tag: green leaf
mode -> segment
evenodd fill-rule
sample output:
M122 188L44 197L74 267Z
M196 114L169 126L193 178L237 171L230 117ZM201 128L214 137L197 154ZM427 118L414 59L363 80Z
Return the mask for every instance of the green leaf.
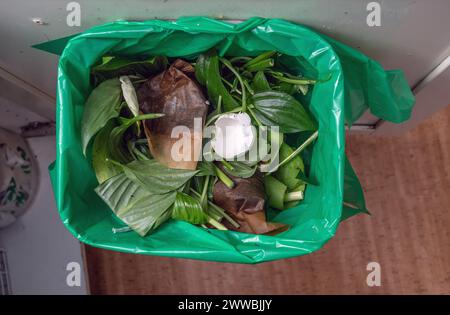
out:
M287 133L292 133L317 129L312 119L303 107L295 98L288 94L282 92L272 91L268 91L254 94L251 100L254 106L254 113L257 119L263 124L267 126L279 126L280 132Z
M275 177L286 185L289 189L293 189L301 183L301 181L298 177L299 172L304 172L304 165L303 161L299 155L298 155L293 158L287 163L278 168L278 169L274 174ZM285 143L283 143L280 148L279 155L279 160L282 161L293 153L294 151L290 146Z
M269 59L265 59L247 66L244 66L244 69L247 71L253 72L267 70L265 69L269 68L273 67L275 63L274 60L275 59L270 58Z
M110 57L108 56L103 58L102 64L93 67L91 71L94 79L94 83L97 84L105 80L119 77L123 75L138 75L146 78L150 76L161 72L166 69L168 62L167 58L163 56L156 56L144 60L140 59L133 59L122 57Z
M274 51L267 51L255 57L246 63L245 63L243 67L246 68L254 66L254 65L266 60L269 59L277 53Z
M297 85L302 85L313 84L317 83L317 80L308 78L300 77L293 75L290 74L286 72L274 71L268 70L270 71L267 71L271 76L280 82L284 82Z
M202 176L213 175L213 177L216 173L215 172L214 166L212 162L204 161L199 161L197 165L198 174L197 172L196 176Z
M174 219L186 221L193 224L203 224L207 222L207 216L198 200L192 197L185 193L177 192L175 200L172 211L172 218Z
M110 151L110 156L112 160L117 161L121 163L126 163L132 160L132 158L125 145L123 141L123 138L126 131L130 126L127 124L122 124L113 128L108 139L107 138L108 147Z
M148 191L154 194L161 194L178 189L186 183L189 179L195 175L198 171L169 168L159 163L155 160L136 160L122 167L127 177L137 183L142 185Z
M169 192L169 193L158 195L151 194L137 201L133 206L120 209L116 214L117 216L141 236L145 236L149 231L154 230L160 225L170 218L170 208L174 202L176 194L176 192Z
M252 86L254 90L255 93L269 91L271 90L270 86L265 75L263 71L258 71L255 75L253 80L252 82Z
M205 54L200 54L198 58L197 59L195 66L195 75L196 79L199 83L200 84L205 86L206 84L206 63L205 63L207 56L206 58Z
M121 83L121 87L122 93L128 107L133 115L134 116L138 116L139 114L139 105L136 92L134 87L131 81L128 76L121 76L119 79Z
M288 187L274 177L270 175L264 176L264 183L265 191L268 197L268 201L270 206L277 209L282 210L284 209L284 198Z
M86 102L83 116L81 124L81 137L83 154L86 155L86 149L91 139L100 129L104 127L109 120L118 116L120 111L121 103L121 90L119 78L115 78L106 81L102 83L91 92Z
M224 172L228 174L229 175L242 178L248 178L254 175L255 172L257 168L257 165L251 166L245 163L243 163L239 161L228 161L227 163L231 165L232 169L226 166L223 167Z
M211 103L216 107L217 107L219 100L219 96L222 96L222 103L226 112L233 109L239 107L238 103L232 96L222 82L222 78L219 69L219 57L215 53L211 52L204 55L200 55L196 63L196 77L199 83L206 86L208 94L208 98Z
M109 150L108 141L110 137L111 132L115 125L110 120L105 127L101 129L96 136L94 141L92 155L92 163L97 179L100 184L112 177L122 172L121 168L114 164L110 161L112 157Z
M170 192L166 194L156 195L152 195L140 185L134 182L121 173L107 180L95 189L96 192L118 217L140 235L144 236L150 231L155 229L166 220L170 217L170 206L175 202L176 192Z

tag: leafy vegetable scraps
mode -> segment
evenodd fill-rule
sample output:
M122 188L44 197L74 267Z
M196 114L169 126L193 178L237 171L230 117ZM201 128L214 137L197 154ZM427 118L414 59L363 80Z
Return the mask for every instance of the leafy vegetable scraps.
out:
M92 139L92 163L99 185L95 190L100 197L127 226L143 237L152 232L169 219L185 221L205 228L228 229L246 233L274 235L289 229L287 224L268 221L265 212L268 206L280 210L293 207L304 199L306 186L311 182L306 176L301 152L317 138L317 124L296 96L311 92L316 79L303 77L298 73L289 73L278 60L281 55L272 51L263 53L255 57L242 56L230 58L220 57L212 50L199 56L195 62L158 56L136 60L107 56L91 70L94 88L86 102L81 131L82 151L86 156ZM307 141L294 148L284 141L284 134L303 133ZM129 228L114 228L113 233L125 233Z

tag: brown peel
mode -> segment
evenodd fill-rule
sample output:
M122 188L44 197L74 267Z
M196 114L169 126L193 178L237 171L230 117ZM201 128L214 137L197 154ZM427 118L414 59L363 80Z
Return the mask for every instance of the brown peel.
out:
M190 72L192 67L189 63L178 59L168 69L149 80L138 89L137 94L140 106L140 110L144 113L164 113L165 116L155 120L147 120L144 124L144 130L149 143L150 152L155 159L168 167L182 169L195 169L201 153L202 143L202 131L208 107L207 101L198 85L181 70ZM174 133L177 138L172 138L173 128L183 126L179 131Z
M263 183L261 173L256 173L253 177L247 178L232 177L235 184L234 188L230 189L220 181L215 184L213 192L213 198L215 203L229 213L241 226L237 229L231 225L226 227L234 230L247 233L273 235L280 233L288 229L289 226L281 223L271 222L267 221L265 213L265 196Z

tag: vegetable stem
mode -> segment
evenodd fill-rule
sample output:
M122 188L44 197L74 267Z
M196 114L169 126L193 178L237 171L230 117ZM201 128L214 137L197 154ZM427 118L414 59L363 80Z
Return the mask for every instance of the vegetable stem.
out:
M228 230L225 226L217 221L211 217L208 216L207 222L216 228L216 229L221 230Z
M147 79L142 79L134 81L132 81L133 84L137 84L145 82L149 80L150 79L145 78Z
M231 90L229 91L231 92L235 91L236 92L240 95L243 93L235 87L234 84L232 84L228 81L226 79L222 78L222 80L225 84L229 86Z
M211 209L219 213L235 227L238 228L240 227L239 223L236 222L232 217L227 214L225 210L215 204L209 200L208 199L208 203ZM191 187L191 191L196 197L200 198L200 194L192 188Z
M124 125L126 125L130 126L139 121L143 120L159 118L164 116L166 114L158 113L147 113L149 114L144 114L136 116L132 118L127 118L119 117L120 122Z
M255 112L251 109L253 108L248 107L248 111L251 115L252 117L260 128L261 127L263 126L261 122L259 120L254 113Z
M116 228L112 228L112 232L115 234L117 233L121 233L128 232L132 230L129 226L124 226L126 227Z
M234 74L239 81L242 91L242 106L244 113L246 110L246 89L244 84L242 78L238 72L228 60L223 58L220 58L221 62Z
M147 144L148 142L149 141L145 138L143 139L138 139L134 142L137 144Z
M313 79L305 78L300 78L293 76L289 77L285 77L281 72L270 71L267 73L269 73L276 79L280 81L297 85L304 85L313 84L317 83L317 80Z
M274 60L271 58L269 58L250 65L244 68L248 71L252 72L264 70L267 68L273 67L274 65Z
M303 191L295 191L293 192L289 192L285 194L284 199L285 202L288 202L302 200L304 196Z
M207 206L207 194L210 177L210 175L207 175L205 179L204 185L203 186L202 193L200 199L200 204L201 204L203 209L205 209Z
M137 159L145 160L149 160L149 158L143 154L140 150L135 147L132 148L134 154L139 158Z
M222 160L220 161L224 166L225 167L230 170L234 170L234 168L229 162L225 160Z
M138 121L150 119L159 118L164 116L166 114L160 113L146 113L148 114L144 114L136 116L130 119L130 122L131 124L136 122Z
M243 81L246 88L252 96L253 95L256 93L254 91L249 84L247 80L245 80Z
M241 62L247 62L251 60L253 58L249 57L239 56L238 57L234 57L230 59L231 64L232 63Z
M230 189L232 189L234 186L234 182L219 168L215 165L214 166L214 167L216 174L219 179L220 180Z
M249 61L245 64L244 63L244 68L246 68L253 65L258 63L273 56L273 55L277 53L274 51L267 51L269 52L265 52L255 57Z
M291 160L301 152L310 144L316 139L318 135L318 131L315 131L310 137L295 150L288 156L282 161L278 164L278 166L273 169L273 170L268 173L270 173L289 162Z

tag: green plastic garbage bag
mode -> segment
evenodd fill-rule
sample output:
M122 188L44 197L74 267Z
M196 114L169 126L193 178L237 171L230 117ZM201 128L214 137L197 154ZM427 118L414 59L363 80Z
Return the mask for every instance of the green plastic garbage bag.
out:
M81 241L93 246L125 252L216 261L243 263L256 263L303 255L317 250L333 237L341 220L360 212L367 212L360 184L345 155L345 122L351 124L368 108L378 117L398 123L409 118L414 99L401 71L384 71L379 64L353 49L303 26L278 19L252 18L237 25L202 17L192 17L174 21L116 22L94 27L78 35L42 44L35 47L59 54L64 46L59 62L57 96L57 159L50 168L56 201L62 221L72 234ZM97 182L89 158L83 157L80 141L80 124L85 101L90 92L90 67L99 61L103 55L139 56L160 55L190 59L215 46L220 53L232 56L255 55L265 51L274 50L290 56L287 61L293 70L300 69L310 75L329 79L314 86L309 103L309 109L319 123L319 137L311 152L310 174L320 185L308 185L304 201L296 207L277 213L273 220L292 225L289 230L276 236L254 235L230 231L206 230L185 222L171 220L144 238L133 232L113 234L111 228L124 226L108 207L94 192Z

